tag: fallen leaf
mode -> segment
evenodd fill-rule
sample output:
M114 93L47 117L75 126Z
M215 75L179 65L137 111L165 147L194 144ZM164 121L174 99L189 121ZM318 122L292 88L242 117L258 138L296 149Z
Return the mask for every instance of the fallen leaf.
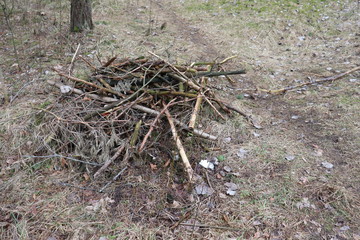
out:
M83 176L85 180L85 181L89 181L90 180L90 176L86 173L84 173Z
M61 165L63 168L67 167L65 168L69 167L69 163L67 162L65 158L61 157L60 160Z

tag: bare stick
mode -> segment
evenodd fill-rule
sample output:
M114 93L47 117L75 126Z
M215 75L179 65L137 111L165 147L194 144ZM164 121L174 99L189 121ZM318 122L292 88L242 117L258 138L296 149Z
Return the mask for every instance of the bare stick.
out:
M257 89L258 91L265 92L271 94L282 94L286 92L306 86L311 85L313 85L325 82L338 80L349 74L354 72L360 70L360 66L359 66L347 71L347 72L332 76L318 79L318 80L308 82L293 86L286 87L281 89L272 90L262 89Z
M110 184L117 180L117 179L128 167L129 166L125 166L115 177L102 188L98 191L101 192L103 192Z
M54 68L53 69L54 71L58 73L58 75L62 76L69 79L69 80L73 80L73 81L82 83L93 87L105 92L111 93L121 97L123 97L123 94L120 93L111 89L106 88L99 86L95 84L82 79L77 78L69 75L67 75Z
M71 63L69 67L69 75L71 75L74 65L74 62L80 47L80 43L79 43L75 52L71 61Z
M141 153L143 151L145 144L147 141L147 140L151 134L157 122L165 111L175 100L176 99L172 99L166 106L165 105L161 112L158 113L156 117L151 124L149 130L145 136L139 148L138 152Z
M98 69L87 60L83 57L80 55L79 58L83 60L88 66L94 70L96 70Z
M121 144L123 145L119 146L118 150L116 152L113 157L112 157L106 161L105 162L103 166L94 174L94 179L96 179L110 164L117 159L122 152L125 148L125 145L127 144Z
M216 226L201 224L184 223L180 223L179 225L194 227L204 228L208 228L219 229L233 231L243 231L243 229L237 228L228 227L222 226Z
M101 67L107 67L113 62L116 60L117 56L116 56L112 58Z
M191 115L189 123L189 128L191 129L195 128L195 125L199 110L202 102L203 96L201 92L199 92L192 115Z
M224 121L225 119L225 118L216 108L207 97L204 96L204 98L207 102L214 110Z
M186 154L182 144L180 138L177 133L175 126L169 111L167 110L169 109L165 109L165 113L166 115L171 128L173 137L175 141L184 165L185 166L185 170L187 173L189 182L192 183L193 183L193 177L194 173Z

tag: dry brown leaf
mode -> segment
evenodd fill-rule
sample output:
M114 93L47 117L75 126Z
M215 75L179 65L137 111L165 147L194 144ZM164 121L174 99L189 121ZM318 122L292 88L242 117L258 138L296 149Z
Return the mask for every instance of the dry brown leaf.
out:
M86 173L84 173L83 176L85 180L85 181L89 181L90 180L90 176Z

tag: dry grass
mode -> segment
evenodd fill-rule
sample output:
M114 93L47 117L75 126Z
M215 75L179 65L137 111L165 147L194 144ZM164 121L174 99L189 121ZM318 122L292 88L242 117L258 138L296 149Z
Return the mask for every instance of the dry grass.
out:
M238 89L259 87L274 89L304 81L309 77L329 76L349 69L359 64L358 7L356 1L332 2L308 1L321 11L314 13L307 4L279 6L280 0L264 7L263 0L250 6L239 5L240 1L207 1L189 1L168 3L164 1L94 1L96 31L81 35L67 35L66 10L56 2L37 6L38 1L15 1L17 7L11 19L24 71L19 73L13 65L14 57L8 32L2 19L0 40L6 44L1 48L0 77L0 99L18 95L14 102L0 105L0 239L49 239L50 235L58 239L98 239L102 236L112 239L338 239L357 239L360 234L359 170L360 128L358 122L360 115L360 77L358 72L334 83L309 87L298 92L290 92L282 96L252 95L256 99L239 97L243 92ZM236 79L238 85L230 87L221 79L214 80L213 84L225 90L219 93L238 106L261 119L263 130L254 129L239 115L222 122L202 120L204 127L216 134L231 138L230 143L219 142L222 151L207 153L194 150L191 155L194 165L206 157L217 157L222 160L215 172L208 171L208 178L216 192L211 197L200 197L185 191L176 166L162 167L153 172L147 164L138 164L130 170L104 194L62 185L62 183L97 189L108 181L110 174L97 181L88 180L89 172L76 163L65 164L57 157L37 159L24 157L35 153L50 154L44 144L54 124L37 109L62 104L44 80L57 78L47 71L50 66L59 65L67 67L78 42L82 43L80 53L95 61L97 55L104 60L114 54L124 57L137 57L151 50L178 62L213 59L227 57L235 54L239 56L231 68L247 67L249 73ZM179 226L172 231L168 228L188 212L192 214L189 220L210 226L226 226L240 231ZM231 181L240 186L236 195L223 198L218 194L227 192L224 183ZM217 174L225 166L230 166L233 171L220 178ZM78 77L87 73L79 62L75 67ZM335 166L329 171L322 166L322 162L330 162ZM240 148L248 151L243 158L236 155ZM179 203L181 208L171 208L171 198ZM199 145L187 137L187 147ZM196 166L196 171L205 178L205 170ZM39 7L47 14L43 16L36 14ZM164 31L159 28L164 22L168 23ZM296 157L291 161L285 160L288 155ZM277 15L279 9L289 10Z

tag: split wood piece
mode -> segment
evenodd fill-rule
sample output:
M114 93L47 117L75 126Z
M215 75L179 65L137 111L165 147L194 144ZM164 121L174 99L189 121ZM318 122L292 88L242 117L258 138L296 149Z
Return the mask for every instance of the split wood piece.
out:
M146 143L153 130L154 129L157 122L165 111L175 100L176 99L172 99L166 106L165 105L161 112L158 113L156 117L151 124L149 130L145 136L138 150L139 153L141 153L144 149Z
M360 70L360 66L359 66L347 71L347 72L332 76L323 78L317 80L304 83L297 85L284 88L275 90L259 89L256 90L258 91L265 92L271 94L277 95L278 94L284 94L285 92L300 88L305 86L318 84L321 83L325 82L338 80L349 74Z
M94 174L94 179L98 178L98 177L112 162L116 160L125 148L126 144L124 142L122 145L118 147L118 149L114 155L114 156L109 159L106 161L105 162L101 168Z
M101 91L111 93L118 96L123 97L124 97L124 95L114 90L99 86L95 84L82 79L77 78L69 75L67 75L58 70L54 68L53 69L54 71L58 73L58 75L59 75L73 81L78 82L91 86L100 90Z
M165 109L165 113L166 115L171 128L172 134L182 160L185 168L186 174L187 172L189 182L192 183L193 183L193 179L194 173L190 163L187 156L184 148L181 142L180 138L177 133L174 122L172 118L168 109Z
M105 97L100 96L95 94L89 94L85 93L81 90L68 86L67 87L73 92L79 95L84 95L95 100L99 100L105 102L109 102L113 103L104 108L102 112L106 111L115 107L119 104L119 100L115 98ZM200 130L196 129L191 130L183 123L176 119L174 119L174 122L182 128L193 133L197 136L200 137L211 140L215 141L219 138L215 136L204 132ZM133 105L131 108L156 116L160 114L161 113L157 111L137 104ZM67 85L65 85L48 80L47 82L51 85L52 85L56 86L60 88ZM91 115L95 115L99 113L100 112L94 112L96 113Z
M196 128L195 127L196 120L199 112L203 97L202 93L200 91L199 94L198 93L197 98L194 109L193 108L193 112L190 118L189 124L189 128L192 129Z

